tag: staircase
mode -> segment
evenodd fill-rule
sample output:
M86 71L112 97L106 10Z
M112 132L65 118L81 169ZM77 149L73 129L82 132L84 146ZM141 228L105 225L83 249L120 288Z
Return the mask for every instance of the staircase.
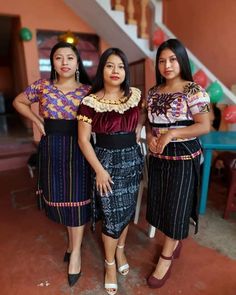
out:
M164 33L166 39L177 37L162 23L162 0L64 0L74 11L82 19L92 27L100 37L104 40L111 46L121 48L126 54L130 63L143 59L148 59L155 60L156 48L153 48L152 36L154 31L158 28ZM221 87L223 92L223 98L219 103L226 104L236 104L236 96L206 67L188 50L187 50L190 59L196 69L196 71L201 70L206 74L208 83L206 87L216 80ZM154 61L152 65L154 69Z
M31 154L36 152L36 149L32 142L16 142L15 139L13 143L13 141L3 142L5 143L0 142L0 172L10 170L21 168L27 166L27 162Z
M18 116L16 116L13 114L3 115L3 113L0 117L0 172L8 170L16 169L26 167L29 158L32 154L36 152L36 146L34 145L32 135L21 122Z
M153 59L155 56L155 52L151 51L149 44L149 40L145 39L138 38L138 28L136 24L127 24L126 22L124 10L123 11L120 5L120 10L113 10L111 4L111 0L64 0L73 10L77 15L92 27L101 38L107 42L110 46L114 47L118 47L123 50L126 54L130 63L131 63L144 58L150 57Z

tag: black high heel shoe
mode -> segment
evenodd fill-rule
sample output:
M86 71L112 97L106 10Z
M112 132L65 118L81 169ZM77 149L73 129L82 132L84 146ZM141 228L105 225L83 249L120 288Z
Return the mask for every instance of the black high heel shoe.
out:
M75 274L69 274L68 272L68 282L70 287L74 286L76 282L77 282L81 275L81 270L79 273Z
M65 262L69 262L70 260L71 253L66 251L64 255L63 261Z

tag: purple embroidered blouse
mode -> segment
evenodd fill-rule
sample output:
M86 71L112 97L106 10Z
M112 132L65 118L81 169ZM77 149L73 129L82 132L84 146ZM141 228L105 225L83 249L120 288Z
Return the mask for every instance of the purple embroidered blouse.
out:
M43 118L58 119L65 119L69 120L76 119L79 106L82 100L87 94L92 86L83 84L73 91L65 93L56 87L51 81L44 79L39 79L32 84L27 87L24 93L27 97L31 103L39 102L39 113Z

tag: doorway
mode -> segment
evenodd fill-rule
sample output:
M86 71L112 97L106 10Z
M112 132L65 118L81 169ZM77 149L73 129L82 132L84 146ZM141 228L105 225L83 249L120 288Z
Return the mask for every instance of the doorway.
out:
M19 37L20 25L20 18L14 16L0 15L0 41L1 39L0 46L0 131L1 141L8 137L14 136L17 134L28 133L19 115L15 111L12 106L12 102L15 96L21 92L26 85L26 77L25 62L22 42Z
M146 89L145 82L145 60L143 59L129 64L130 72L130 78L131 86L139 88L141 91L143 97L145 94Z

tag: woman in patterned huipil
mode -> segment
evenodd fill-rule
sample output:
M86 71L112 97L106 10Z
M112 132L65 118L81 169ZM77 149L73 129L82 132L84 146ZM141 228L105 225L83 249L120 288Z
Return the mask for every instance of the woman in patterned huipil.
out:
M81 272L81 253L80 251L84 228L84 226L90 219L90 200L88 192L90 172L88 163L83 156L78 146L77 125L77 114L78 108L84 96L86 96L91 87L89 79L85 71L79 54L76 48L72 45L64 42L60 42L53 47L50 54L51 68L51 75L50 80L42 79L38 80L32 84L22 93L16 97L13 104L17 111L32 121L37 127L42 134L39 146L39 190L43 199L47 216L51 219L66 226L68 231L68 247L63 260L69 262L68 271L68 281L71 286L78 280ZM32 112L30 105L35 102L39 103L39 116Z
M108 294L116 294L117 290L116 265L120 275L127 275L129 271L129 267L124 253L124 249L129 223L134 215L139 184L143 161L139 145L137 144L135 131L138 123L139 113L139 104L141 96L140 90L130 87L128 62L126 57L120 49L116 48L109 48L101 56L91 94L84 99L79 110L79 143L82 151L94 170L92 202L93 212L93 222L98 217L100 210L102 222L102 236L105 252L105 266L106 270L105 279L105 288ZM92 130L96 135L95 151L89 141Z
M196 232L198 221L198 197L197 193L199 181L201 147L197 136L210 132L209 105L209 97L202 87L193 82L191 73L189 60L184 46L176 39L169 39L159 46L156 56L156 86L150 89L147 97L146 106L148 115L147 142L150 150L149 165L149 176L147 210L146 218L149 223L163 232L165 237L162 251L159 260L153 273L148 279L148 285L153 288L160 288L169 277L172 265L173 259L179 256L182 244L181 240L187 238L189 229L190 217L196 222Z

